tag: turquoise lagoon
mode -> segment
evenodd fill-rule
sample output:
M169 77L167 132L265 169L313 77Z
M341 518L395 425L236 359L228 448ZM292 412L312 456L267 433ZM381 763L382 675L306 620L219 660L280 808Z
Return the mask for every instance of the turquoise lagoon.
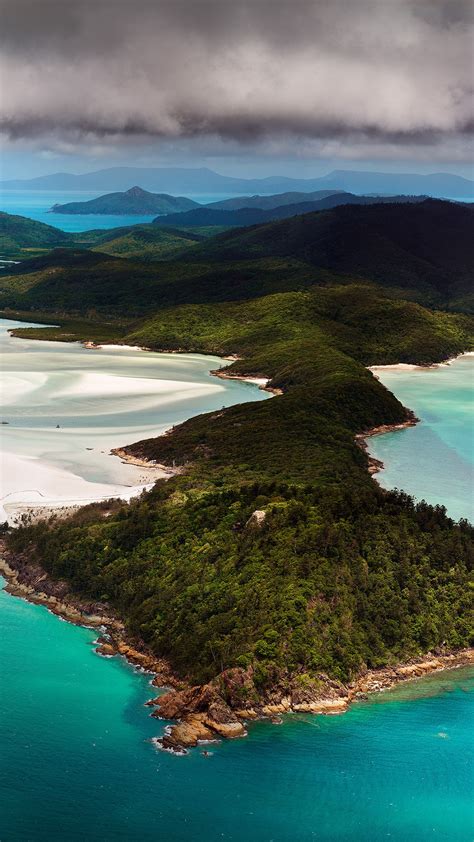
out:
M474 355L466 354L448 363L434 367L377 367L372 370L387 387L408 407L414 411L421 422L415 426L368 438L369 452L384 463L384 470L377 474L377 480L384 488L400 488L420 500L424 499L431 504L441 503L446 506L448 514L455 519L464 518L474 521Z
M380 840L470 842L473 838L474 669L466 668L435 675L357 703L345 715L329 717L290 716L279 726L264 722L252 724L246 739L208 746L210 757L195 750L180 758L159 750L154 742L167 723L152 719L144 703L152 694L149 678L117 658L105 659L94 654L95 631L66 624L40 606L31 605L1 590L0 597L0 839L4 842L71 842L183 840L234 840L254 842L376 842ZM99 352L85 352L77 346L44 345L4 339L11 352L10 371L18 389L35 387L22 417L19 403L16 430L11 431L17 453L22 423L45 443L53 417L47 405L59 388L66 416L78 415L78 428L71 427L72 442L84 434L84 421L98 411L98 434L108 411L92 380L78 380ZM157 397L167 393L165 380L200 386L191 393L192 412L222 399L207 388L211 383L201 359L166 359L123 350L105 351L101 364L103 378L124 376L135 382L145 426L149 425L155 394L142 380L158 377ZM135 407L128 406L120 384L109 390L110 418L122 436L124 424L140 427ZM84 451L68 460L51 445L45 452L53 468L78 473ZM420 403L421 385L410 397L393 384L395 392L425 419ZM457 378L458 367L432 369L451 395L450 374ZM257 392L250 385L225 383L245 390L224 395L229 402ZM20 376L20 344L24 359L23 372L33 371L33 379ZM439 484L436 501L445 502L446 483ZM454 432L449 437L449 453L457 453ZM87 387L82 405L80 382ZM456 472L457 460L444 471ZM96 480L93 464L88 480ZM37 377L42 366L46 377ZM180 374L174 363L181 360Z

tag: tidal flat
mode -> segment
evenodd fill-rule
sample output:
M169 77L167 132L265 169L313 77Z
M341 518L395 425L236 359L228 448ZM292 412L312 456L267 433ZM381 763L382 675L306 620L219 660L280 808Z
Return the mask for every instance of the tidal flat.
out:
M129 499L167 473L153 467L126 464L110 451L140 439L163 434L166 430L192 416L234 404L268 398L268 394L251 383L213 377L210 372L227 364L221 358L196 354L160 354L122 346L106 346L97 349L86 348L81 344L31 340L11 337L8 331L25 323L1 319L0 324L0 390L2 405L0 444L1 459L0 500L0 520L13 519L31 510L48 511L53 507L75 506L110 497Z

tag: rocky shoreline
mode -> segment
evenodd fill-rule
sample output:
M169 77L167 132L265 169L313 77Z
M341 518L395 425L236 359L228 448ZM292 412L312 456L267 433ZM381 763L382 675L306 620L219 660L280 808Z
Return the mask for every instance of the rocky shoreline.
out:
M172 467L133 455L124 448L114 448L110 451L111 455L117 456L123 463L156 471L157 473L157 479L162 478L169 478L183 472L183 468ZM133 445L129 445L128 447L133 447Z
M373 475L384 469L384 463L370 455L368 444L366 440L371 437L412 427L419 423L420 421L411 410L407 409L407 420L396 424L387 424L372 428L367 431L356 434L354 438L356 443L366 454L368 458L368 470L369 474Z
M41 566L26 559L23 555L10 553L5 546L4 542L0 540L0 575L4 577L7 583L5 589L8 593L38 605L42 605L55 614L70 623L100 630L96 652L104 656L121 655L133 665L153 674L157 686L182 688L183 684L174 674L169 664L163 659L159 659L140 641L135 641L127 635L124 624L111 611L109 606L100 602L87 600L71 592L69 585L65 580L56 580L50 577Z
M168 720L178 720L177 724L169 727L157 742L162 748L179 753L211 740L246 736L248 722L265 718L280 724L282 715L293 713L309 713L317 715L332 715L344 713L353 702L366 696L427 675L474 663L474 649L467 649L457 652L428 654L400 665L367 671L345 686L323 674L310 678L304 675L282 676L273 688L259 695L253 682L253 671L236 668L226 670L206 685L171 691L148 702L156 708L151 716Z
M260 390L269 392L274 395L283 395L283 390L279 388L269 386L270 379L263 377L253 377L250 375L242 375L230 373L227 372L227 368L210 370L210 374L221 379L235 380L252 383L258 386ZM240 359L237 357L233 358L227 358L230 359Z
M426 675L474 663L474 649L464 649L460 651L428 653L405 663L364 672L347 685L323 675L311 676L304 674L291 675L281 671L271 687L261 691L255 686L253 669L234 668L225 670L205 685L192 686L175 675L168 661L158 658L140 641L129 637L122 622L103 603L88 601L71 593L67 582L53 579L37 564L20 555L12 555L2 542L0 546L0 573L7 581L6 590L11 594L46 607L70 623L101 629L96 652L103 657L122 656L131 664L153 675L152 684L159 689L167 688L167 692L149 700L147 705L154 708L151 715L158 719L175 720L176 724L167 726L162 737L154 740L161 748L180 754L192 747L211 741L246 736L248 723L263 717L279 723L283 714L300 713L331 715L344 713L353 701Z

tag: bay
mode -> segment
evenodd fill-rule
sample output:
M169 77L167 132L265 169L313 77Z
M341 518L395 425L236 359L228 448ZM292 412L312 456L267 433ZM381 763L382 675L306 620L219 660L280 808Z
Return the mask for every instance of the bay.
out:
M404 405L413 410L420 421L416 426L372 437L367 440L370 454L384 463L384 469L375 476L383 488L399 488L414 496L418 500L425 500L434 505L441 503L446 506L448 514L456 520L464 518L474 521L474 355L466 354L446 364L431 367L401 366L374 367L373 371Z

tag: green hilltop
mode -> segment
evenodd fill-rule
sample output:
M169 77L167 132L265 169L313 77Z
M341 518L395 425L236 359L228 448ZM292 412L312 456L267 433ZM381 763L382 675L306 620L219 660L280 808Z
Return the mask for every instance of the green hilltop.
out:
M59 214L91 214L114 215L142 215L165 214L189 210L199 206L197 202L185 197L177 197L163 193L152 193L136 186L124 192L117 192L104 195L88 201L53 205L51 212Z
M0 257L22 260L47 254L52 248L83 248L118 256L135 257L141 260L156 260L167 259L181 253L185 248L194 244L207 236L210 232L196 228L191 231L171 228L161 229L151 224L141 224L118 227L111 229L98 229L75 233L67 233L55 227L31 219L0 212Z
M60 524L54 520L12 531L9 546L38 559L51 575L67 579L77 593L110 602L125 620L129 632L165 659L188 681L204 682L233 666L245 676L242 705L284 694L296 686L315 687L328 676L345 681L366 668L392 663L438 648L460 648L473 637L467 620L473 555L472 529L465 521L455 525L443 510L379 488L368 473L368 457L354 437L379 425L405 423L410 414L365 366L400 361L429 364L473 347L474 321L469 312L472 210L448 203L429 201L418 204L344 207L223 234L189 247L179 259L154 263L123 259L87 251L61 250L25 263L0 279L1 299L28 319L53 319L60 328L19 329L20 335L50 338L108 338L158 349L237 355L225 373L268 377L277 396L193 418L159 438L142 441L125 448L130 454L186 469L130 504L91 505ZM259 527L251 519L255 510L266 513Z
M27 257L29 252L45 251L58 246L65 245L71 242L70 235L54 227L20 216L0 212L0 256L7 257Z

